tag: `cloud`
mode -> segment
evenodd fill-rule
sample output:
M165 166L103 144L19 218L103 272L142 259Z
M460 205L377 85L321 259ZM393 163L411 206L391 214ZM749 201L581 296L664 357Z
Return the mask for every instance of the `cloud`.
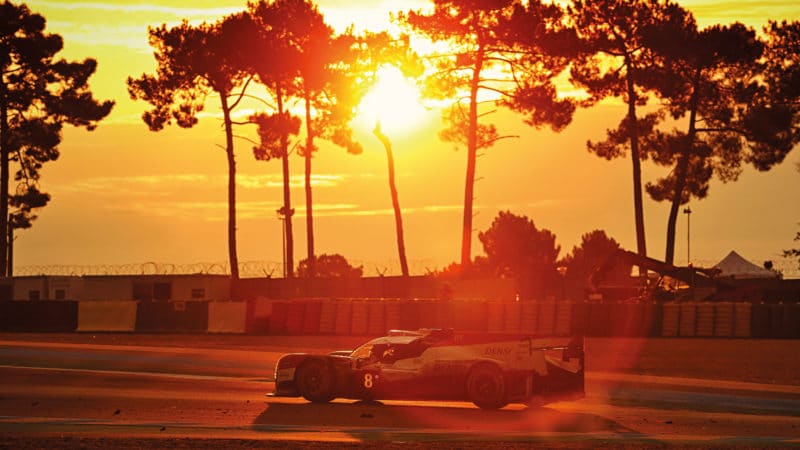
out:
M211 3L200 5L193 1L193 7L187 7L180 1L171 6L168 2L136 3L105 1L106 2L40 1L29 1L30 9L48 18L48 30L54 30L65 37L70 44L79 44L95 47L121 47L140 53L152 53L147 40L147 27L160 24L177 25L184 19L193 24L205 22L214 22L227 15L243 10L245 5L227 6L221 7Z
M137 195L158 192L165 192L167 187L173 187L177 185L200 184L207 184L212 177L205 174L165 174L161 175L147 175L112 177L97 177L79 180L70 183L53 185L53 191L60 193L82 194L95 194L107 196L116 196Z
M418 209L419 211L426 212L447 212L455 210L459 210L463 209L463 205L456 204L454 205L434 205L424 206Z
M800 17L800 11L795 0L741 0L736 2L728 1L686 0L680 3L695 14L701 27L707 26L719 23L728 23L736 21L744 22L752 26L765 25L768 18L793 20Z
M394 209L388 208L360 209L359 205L343 204L338 205L314 205L315 216L352 216L356 217L375 216L389 216L394 214ZM456 211L462 211L463 205L453 205L430 205L424 206L403 208L402 213L404 216L413 214L426 213L436 213ZM320 213L315 212L320 211Z
M283 180L282 175L276 174L250 175L244 174L237 174L237 186L250 189L279 188L283 188ZM311 186L315 188L327 188L340 186L342 181L346 178L346 175L322 174L311 174ZM290 188L301 188L305 186L305 180L304 175L292 175L289 180Z
M186 189L196 185L210 186L214 188L222 188L227 185L227 175L216 175L192 173L184 174L139 175L129 176L107 177L97 177L79 180L69 183L53 185L52 191L62 193L110 195L115 196L138 195L170 192L177 189ZM237 187L244 189L275 189L282 188L283 184L282 176L278 174L263 174L259 175L237 174ZM339 186L347 175L321 174L312 174L311 181L312 187L320 187L327 188ZM304 186L304 175L292 175L290 179L290 187L299 188Z
M128 211L147 216L165 217L175 219L204 220L202 221L217 222L227 220L227 201L164 201L155 199L151 201L139 201L113 204L110 208L117 211ZM283 203L277 201L237 201L237 219L242 220L254 219L256 220L277 218L277 211ZM314 205L315 217L343 215L360 215L356 204L320 204ZM302 208L296 208L295 218L305 218L305 210Z
M216 222L227 220L227 202L223 201L216 202L202 201L161 201L155 200L146 202L142 201L130 203L119 203L109 207L114 210L133 212L145 216L165 217L172 219L197 220ZM279 201L239 201L237 205L237 219L254 219L268 217L276 217L276 210L281 206Z
M202 7L198 6L189 7L183 6L172 6L163 4L170 2L132 4L128 2L86 2L64 1L29 1L32 9L47 8L66 11L73 13L87 13L94 12L128 14L141 14L152 15L156 17L172 16L173 18L200 19L219 18L242 10L242 7L232 6L225 7L213 6Z
M147 41L147 26L151 23L145 22L133 24L120 23L116 24L97 22L90 23L81 21L81 22L65 19L48 20L48 31L53 30L62 35L69 44L81 44L93 47L101 46L114 47L122 47L135 50L140 53L152 54L152 50ZM103 38L98 39L99 35Z

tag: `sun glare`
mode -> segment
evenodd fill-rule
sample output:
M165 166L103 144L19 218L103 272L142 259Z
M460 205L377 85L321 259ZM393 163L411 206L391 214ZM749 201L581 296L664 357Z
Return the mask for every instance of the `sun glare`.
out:
M404 77L401 71L394 67L385 66L378 70L376 83L364 98L359 106L358 118L362 125L371 129L379 121L384 132L389 136L410 133L421 126L425 119L431 113L421 104L419 91L411 81Z

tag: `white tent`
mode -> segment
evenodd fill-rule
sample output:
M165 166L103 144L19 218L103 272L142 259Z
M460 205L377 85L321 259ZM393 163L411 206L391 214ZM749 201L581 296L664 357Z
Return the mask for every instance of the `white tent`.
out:
M756 278L773 278L778 277L776 273L752 263L744 258L734 251L731 251L727 256L714 266L721 271L720 276L724 277L728 276L739 279Z

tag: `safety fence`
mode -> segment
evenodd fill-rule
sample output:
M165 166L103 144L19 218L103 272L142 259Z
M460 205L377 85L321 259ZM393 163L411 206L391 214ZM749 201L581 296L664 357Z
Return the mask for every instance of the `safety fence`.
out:
M464 331L542 335L567 335L577 333L593 336L736 338L800 338L800 303L773 304L734 302L690 302L657 304L652 302L496 301L462 301L371 299L308 299L285 301L260 299L246 302L168 301L22 301L0 302L0 332L120 332L209 333L249 333L299 335L337 335L378 336L392 329L448 328Z

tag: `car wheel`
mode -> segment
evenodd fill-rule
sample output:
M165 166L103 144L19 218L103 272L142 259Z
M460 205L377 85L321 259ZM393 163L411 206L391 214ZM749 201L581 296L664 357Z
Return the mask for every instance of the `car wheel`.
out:
M310 360L303 363L297 370L295 378L297 388L299 392L306 400L317 403L324 403L328 402L334 398L335 380L333 371L329 365L322 361L318 360Z
M505 378L501 370L496 366L492 364L479 364L471 369L467 378L467 391L469 399L480 408L485 409L497 409L501 408L507 404L506 387Z

